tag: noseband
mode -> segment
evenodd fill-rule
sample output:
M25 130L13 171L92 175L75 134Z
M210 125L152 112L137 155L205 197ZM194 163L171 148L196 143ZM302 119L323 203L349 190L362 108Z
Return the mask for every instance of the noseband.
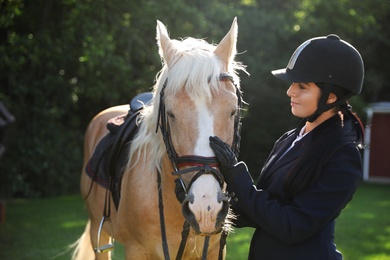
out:
M197 171L188 186L184 185L184 182L180 179L185 192L187 194L193 182L203 174L212 174L216 179L222 188L224 181L223 175L218 170L214 169L219 165L216 157L206 157L194 155L179 156L175 150L172 142L169 123L166 116L164 93L168 79L166 79L161 90L160 95L159 112L156 133L159 126L160 128L166 148L168 156L173 166L174 170L173 175L178 175L180 176L187 173ZM232 148L238 158L239 148L241 138L240 134L242 122L241 121L241 112L243 104L241 93L236 84L234 83L233 76L227 73L223 73L219 75L219 81L225 81L227 80L232 82L236 89L236 93L238 100L237 108L238 106L237 114L235 118L234 128L234 132ZM190 167L182 170L180 169L185 166L189 166Z

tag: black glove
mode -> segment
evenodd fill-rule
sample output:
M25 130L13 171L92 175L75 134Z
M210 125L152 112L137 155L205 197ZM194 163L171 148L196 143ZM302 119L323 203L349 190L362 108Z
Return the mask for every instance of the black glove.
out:
M219 163L219 168L225 179L227 183L235 176L234 167L237 163L238 162L234 152L232 150L230 146L224 142L219 138L215 136L212 136L209 138L210 142L210 147L213 149Z

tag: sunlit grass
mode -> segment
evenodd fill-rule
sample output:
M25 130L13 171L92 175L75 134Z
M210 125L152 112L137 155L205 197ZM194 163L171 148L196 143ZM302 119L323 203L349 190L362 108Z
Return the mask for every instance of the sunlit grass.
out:
M390 240L390 186L386 185L362 184L358 189L353 199L337 221L336 228L336 243L341 252L343 253L346 260L362 259L377 260L390 259L390 250L389 246Z
M250 228L242 228L240 229L235 229L233 233L229 235L227 242L227 255L226 259L228 260L232 260L247 259L248 251L249 253L250 242L254 229Z
M71 253L68 246L78 239L85 227L87 220L87 212L79 195L53 199L31 200L17 200L9 201L7 205L7 215L6 224L0 227L0 260L23 259L29 260L42 259L58 259L69 260ZM336 243L339 249L343 254L345 260L390 260L390 186L370 184L362 184L356 193L354 198L337 220L336 229ZM243 260L247 258L251 238L254 230L249 228L235 229L233 233L229 235L227 242L227 260ZM113 259L124 259L123 245L116 244L116 248Z

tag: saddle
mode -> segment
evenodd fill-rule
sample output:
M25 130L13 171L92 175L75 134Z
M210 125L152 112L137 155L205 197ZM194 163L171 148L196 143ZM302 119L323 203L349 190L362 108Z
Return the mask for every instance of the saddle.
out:
M131 100L129 104L129 110L127 114L120 115L111 119L107 123L107 128L109 132L98 144L92 156L88 162L85 169L87 175L95 182L105 188L110 190L116 208L118 208L120 197L121 181L128 159L128 153L131 147L131 143L138 131L141 122L139 122L138 117L145 104L147 104L151 101L153 94L149 92L145 92L138 95Z

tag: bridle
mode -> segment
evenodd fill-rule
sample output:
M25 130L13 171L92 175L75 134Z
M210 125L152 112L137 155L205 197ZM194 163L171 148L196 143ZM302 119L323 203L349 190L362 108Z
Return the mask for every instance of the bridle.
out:
M161 91L160 90L159 111L156 132L161 131L166 148L167 154L172 164L174 171L172 174L179 176L181 184L186 194L190 190L191 186L198 178L204 174L211 174L218 182L221 188L224 186L224 176L215 168L219 164L216 157L206 157L194 155L179 156L175 150L172 141L170 128L165 109L165 101L164 92L169 80L167 78L163 84ZM235 117L234 128L234 134L233 138L232 149L238 158L241 137L240 135L242 123L241 118L241 114L243 103L241 93L238 87L234 82L233 76L227 73L221 73L219 76L219 81L231 81L235 87L238 101L237 104L238 109ZM165 260L170 259L166 235L163 208L163 201L161 185L161 174L158 170L158 179L157 179L159 195L160 224L163 248ZM190 229L190 224L185 220L182 233L182 240L177 254L176 259L181 259ZM222 231L219 254L219 259L222 259L224 246L226 242L227 232ZM190 172L197 172L193 177L187 187L180 176ZM210 237L206 236L202 255L202 259L206 259L207 255L207 250ZM185 166L189 168L182 169Z
M206 157L194 155L178 156L172 143L170 128L165 109L165 103L164 92L167 85L168 79L166 79L160 92L159 112L156 133L160 127L167 153L174 169L173 175L179 175L195 171L203 171L213 175L222 187L224 179L222 174L213 167L218 167L218 160L214 157ZM219 81L224 81L229 80L235 85L238 102L237 106L238 108L234 125L234 132L232 148L238 158L241 137L240 135L242 123L241 120L241 112L243 104L241 93L234 81L233 76L227 73L223 73L219 75ZM185 166L190 166L192 167L182 170L180 169ZM187 187L182 187L186 190L190 190L190 185Z

